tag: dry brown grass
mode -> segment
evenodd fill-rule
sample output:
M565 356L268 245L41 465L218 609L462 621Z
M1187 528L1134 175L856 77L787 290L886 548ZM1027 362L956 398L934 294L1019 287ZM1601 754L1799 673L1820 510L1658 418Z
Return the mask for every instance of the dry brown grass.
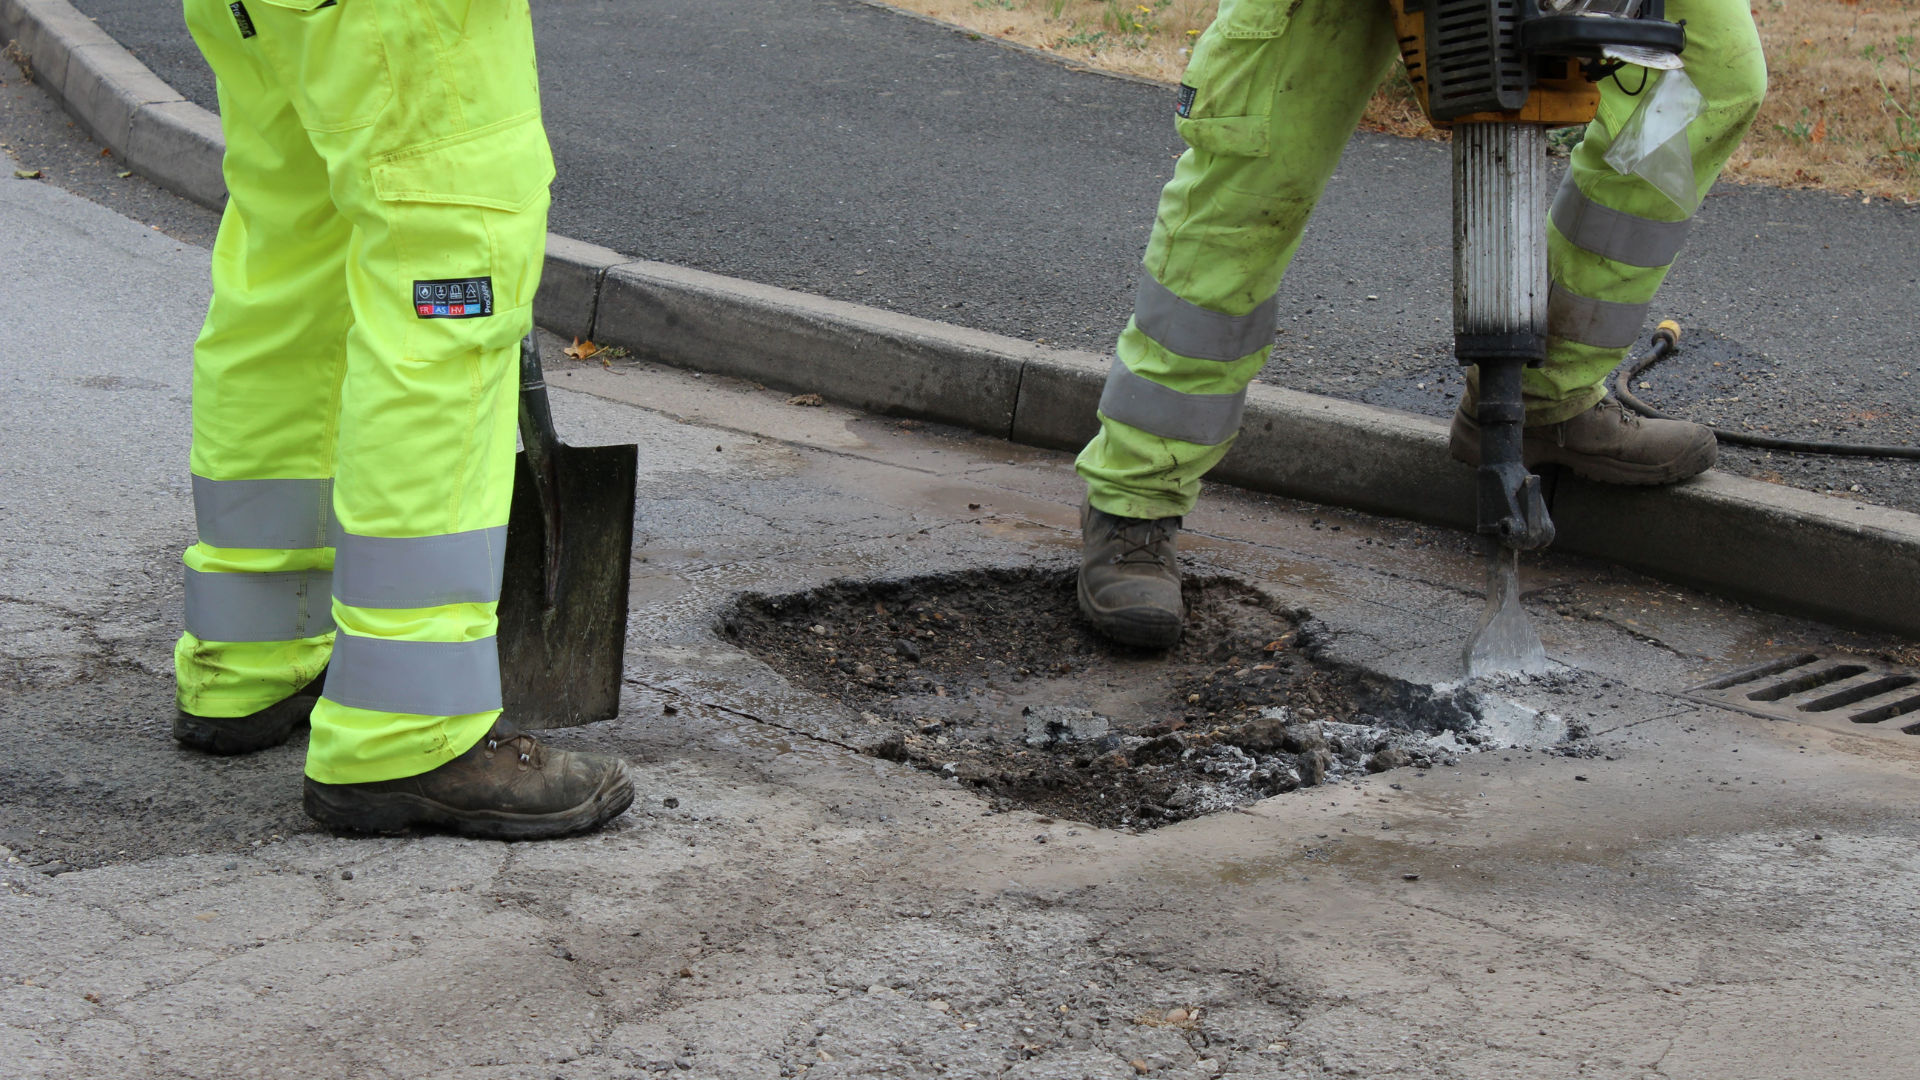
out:
M1819 187L1914 200L1920 197L1920 124L1920 52L1915 52L1914 37L1920 30L1920 0L1759 0L1754 9L1771 68L1769 98L1746 144L1729 165L1734 175L1794 186ZM1899 57L1903 39L1908 57Z
M1755 14L1767 52L1772 81L1768 100L1748 140L1729 165L1728 177L1920 201L1920 50L1912 40L1920 30L1920 0L1755 0ZM890 0L897 6L1092 66L1172 84L1178 82L1192 41L1214 16L1215 0ZM1438 137L1422 116L1398 67L1370 105L1363 124L1370 129L1420 137Z

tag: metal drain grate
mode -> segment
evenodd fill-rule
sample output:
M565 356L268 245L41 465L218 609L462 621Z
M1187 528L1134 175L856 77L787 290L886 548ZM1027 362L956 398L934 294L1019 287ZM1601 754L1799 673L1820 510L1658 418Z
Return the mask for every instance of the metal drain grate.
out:
M1920 714L1920 702L1920 671L1869 658L1842 654L1798 653L1732 672L1683 691L1682 697L1771 719L1787 719L1845 731L1920 736Z

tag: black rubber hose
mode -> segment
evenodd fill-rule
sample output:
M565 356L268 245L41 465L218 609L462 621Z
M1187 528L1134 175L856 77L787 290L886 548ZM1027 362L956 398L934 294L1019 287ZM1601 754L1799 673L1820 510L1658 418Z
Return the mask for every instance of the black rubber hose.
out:
M1720 442L1789 452L1845 456L1920 459L1920 446L1862 444L1800 440L1736 432L1703 424L1708 427ZM1629 388L1630 381L1676 350L1681 330L1676 322L1668 319L1659 325L1648 351L1636 358L1631 358L1616 371L1615 395L1626 405L1640 415L1655 419L1676 420L1681 419L1649 406L1637 398Z

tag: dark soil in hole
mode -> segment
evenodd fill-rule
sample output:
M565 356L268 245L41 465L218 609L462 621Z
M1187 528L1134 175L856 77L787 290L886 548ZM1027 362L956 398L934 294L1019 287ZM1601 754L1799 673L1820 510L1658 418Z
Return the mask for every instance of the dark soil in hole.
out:
M1164 824L1349 774L1410 765L1425 767L1446 754L1425 744L1425 735L1445 728L1464 731L1473 721L1465 713L1408 709L1408 688L1318 660L1315 645L1325 628L1245 584L1226 577L1189 577L1184 591L1189 613L1182 643L1165 653L1116 646L1094 632L1078 611L1071 571L984 570L901 580L836 583L798 595L745 597L721 626L722 633L806 689L836 697L872 724L893 728L878 752L992 791L1004 803L1106 826Z

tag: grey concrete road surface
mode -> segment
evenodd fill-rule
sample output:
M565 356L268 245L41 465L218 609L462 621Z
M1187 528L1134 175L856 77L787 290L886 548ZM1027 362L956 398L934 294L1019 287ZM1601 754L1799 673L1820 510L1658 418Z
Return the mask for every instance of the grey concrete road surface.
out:
M193 533L186 473L188 350L205 298L207 253L47 184L0 179L0 516L0 745L0 1071L19 1077L1011 1077L1755 1078L1909 1076L1915 1037L1920 737L1754 719L1678 700L1670 692L1709 672L1780 650L1835 648L1913 657L1912 646L1767 616L1559 555L1528 562L1526 588L1560 673L1504 692L1591 729L1576 757L1518 745L1296 792L1153 831L1110 830L1008 807L950 778L854 752L871 722L790 682L715 632L742 590L780 593L839 579L1070 563L1077 488L1068 456L786 400L754 386L634 364L569 363L547 342L556 417L571 442L639 442L643 459L626 700L620 718L554 738L631 757L642 798L603 833L544 845L316 832L298 811L301 742L245 759L212 760L168 740L179 555ZM1459 537L1389 521L1216 489L1188 523L1192 570L1231 574L1324 621L1334 658L1405 679L1445 679L1476 608L1477 562Z
M1076 71L856 0L535 0L548 125L558 160L554 230L626 253L1046 342L1105 350L1130 311L1133 281L1158 192L1181 145L1171 127L1172 94L1156 86ZM1688 349L1649 378L1651 403L1700 421L1830 441L1919 443L1920 208L1725 183L1714 189L1657 309L1689 328ZM1461 386L1450 358L1448 180L1444 145L1363 134L1354 138L1282 289L1274 359L1260 377L1297 388L1444 416ZM1728 447L1725 470L1920 510L1920 467L1911 462L1796 456ZM137 0L77 0L80 6L186 96L216 109L212 84L174 6Z

